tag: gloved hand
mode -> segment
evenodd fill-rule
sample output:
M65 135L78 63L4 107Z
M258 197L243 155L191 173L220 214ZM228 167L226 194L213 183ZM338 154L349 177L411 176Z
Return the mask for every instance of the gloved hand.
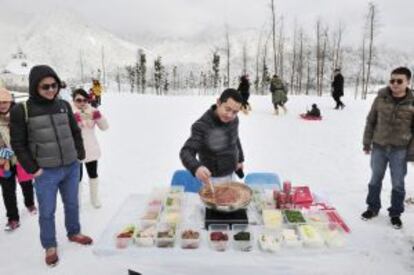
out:
M101 118L102 116L99 110L95 110L94 112L93 110L92 118L93 120L97 120Z
M10 160L13 155L14 155L14 151L11 149L7 147L3 147L1 148L0 149L0 158L7 159L5 160Z
M80 113L74 113L74 116L77 123L80 123L82 119L81 120L81 116Z
M371 150L371 146L369 145L364 145L363 148L363 152L364 150L365 154L370 154Z
M235 171L235 172L237 176L241 179L245 178L244 177L244 172L242 168L239 169Z

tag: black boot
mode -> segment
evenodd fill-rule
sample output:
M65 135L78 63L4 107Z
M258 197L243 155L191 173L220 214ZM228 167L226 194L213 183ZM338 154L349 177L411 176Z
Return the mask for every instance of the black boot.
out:
M377 216L378 214L379 213L370 209L367 209L366 211L361 214L361 218L364 220L369 220Z

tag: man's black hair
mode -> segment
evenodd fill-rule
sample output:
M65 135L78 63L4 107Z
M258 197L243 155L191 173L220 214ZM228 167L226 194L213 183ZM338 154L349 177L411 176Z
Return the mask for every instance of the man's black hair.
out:
M242 103L243 101L243 100L239 92L236 90L232 88L227 88L229 89L224 90L220 96L219 101L222 103L224 103L230 98L239 103Z
M399 67L395 69L391 72L391 76L393 74L398 74L405 75L409 81L411 78L411 71L406 67Z

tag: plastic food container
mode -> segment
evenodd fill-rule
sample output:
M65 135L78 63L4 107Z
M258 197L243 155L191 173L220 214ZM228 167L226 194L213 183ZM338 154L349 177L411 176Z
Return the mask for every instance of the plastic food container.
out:
M260 234L258 238L258 243L261 250L267 252L274 253L280 251L282 242L281 233L275 230L268 230L264 229Z
M141 214L141 219L144 220L152 220L156 221L158 218L160 214L161 209L161 205L148 205L145 210L143 214L142 216Z
M183 200L183 196L179 195L175 195L175 193L171 193L167 195L164 202L164 211L167 212L176 212L181 210L181 208Z
M156 244L157 247L163 247L161 248L169 247L173 247L175 243L176 231L176 225L173 224L160 222L157 227Z
M289 228L282 229L281 234L281 235L283 246L292 248L296 248L302 246L302 243L296 229L290 228Z
M319 248L324 246L324 240L315 226L309 224L305 224L303 225L299 225L298 227L298 231L304 246L306 247Z
M127 248L131 242L135 227L134 225L129 225L125 227L120 231L120 232L116 234L115 238L116 246L117 248L122 249Z
M276 209L265 209L262 211L263 223L265 228L277 229L281 227L283 223L283 216L281 211Z
M201 233L198 227L194 225L190 225L186 224L181 227L180 234L180 240L181 248L186 249L196 249L200 246Z
M172 211L168 212L163 212L160 218L160 221L166 223L178 225L180 222L182 218L181 212L175 211Z
M307 211L309 212L305 212L304 216L307 222L308 223L320 227L318 226L323 226L327 224L328 222L328 218L324 212L322 211Z
M145 247L149 247L154 245L157 232L156 224L152 222L145 221L141 221L141 222L135 229L133 236L133 240L136 245L139 246Z
M330 223L320 229L322 237L323 237L327 246L331 248L340 248L345 246L346 242L346 234L341 226L338 225L333 223Z
M230 231L229 233L229 226L224 224L211 224L209 227L208 234L209 242L212 249L218 251L224 251L228 249Z
M232 240L233 246L235 250L243 251L248 252L246 251L251 251L253 248L253 234L249 228L250 227L246 224L233 224L232 227L233 235Z
M294 209L290 209L288 210L284 210L283 213L285 217L286 222L291 225L305 224L306 222L306 221L301 211L299 210Z

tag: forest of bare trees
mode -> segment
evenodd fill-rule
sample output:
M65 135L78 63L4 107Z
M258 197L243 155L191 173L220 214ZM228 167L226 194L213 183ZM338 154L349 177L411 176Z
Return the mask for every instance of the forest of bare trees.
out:
M228 25L224 25L224 32L223 45L216 44L207 63L198 70L182 68L178 65L167 65L161 64L161 56L156 59L152 68L147 68L145 51L139 50L135 64L125 68L124 78L128 80L131 92L146 93L148 87L154 89L156 94L166 94L176 90L198 89L200 94L216 94L223 88L237 86L239 77L244 74L249 74L252 84L252 93L263 94L268 93L270 79L273 74L278 74L288 85L290 94L314 94L318 95L329 94L334 69L346 66L351 67L343 57L355 55L357 60L360 64L357 71L344 71L347 86L355 86L355 97L365 98L370 91L370 85L381 80L372 76L372 69L376 59L375 38L378 32L378 23L377 8L374 3L369 3L364 26L361 26L362 38L362 45L358 50L344 45L344 36L347 27L340 21L331 26L320 17L315 19L313 31L307 30L295 20L291 32L286 31L284 15L278 12L277 1L269 0L269 18L257 34L256 41L244 41L238 44L232 40L232 32ZM119 72L116 77L121 78Z

